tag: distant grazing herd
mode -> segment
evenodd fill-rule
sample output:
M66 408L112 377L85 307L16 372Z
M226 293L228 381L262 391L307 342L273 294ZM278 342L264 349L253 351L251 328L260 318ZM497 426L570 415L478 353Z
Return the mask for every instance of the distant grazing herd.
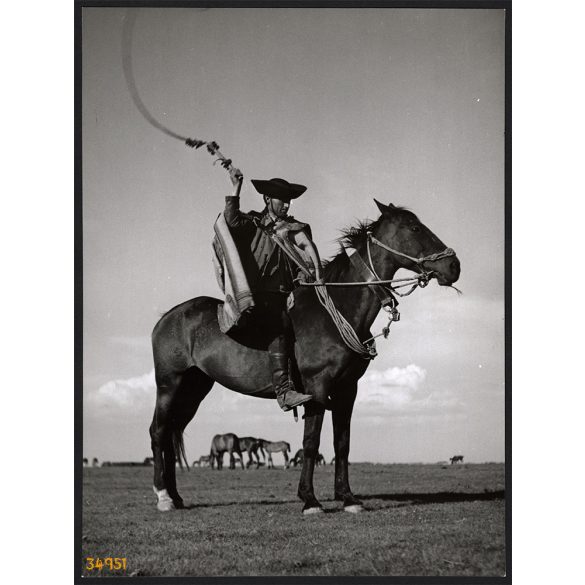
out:
M257 469L264 465L269 469L274 468L272 455L276 453L282 453L284 460L284 468L296 467L303 464L303 449L298 449L293 458L289 458L290 444L285 441L269 441L261 438L249 437L239 437L231 432L223 435L215 435L212 440L209 455L203 455L192 463L192 467L209 467L220 470L223 468L224 453L228 453L229 461L229 469L235 469L238 462L242 469L253 466ZM91 467L137 467L152 466L154 462L152 457L147 457L141 462L119 461L114 462L105 461L100 464L95 456L91 463ZM454 455L450 460L451 464L463 463L464 455ZM327 465L324 456L319 452L315 464L318 465ZM83 467L89 467L89 460L83 457ZM248 453L248 460L244 466L244 460L243 453ZM330 461L331 466L335 463L335 457ZM176 464L181 465L179 458ZM259 455L263 456L261 461Z

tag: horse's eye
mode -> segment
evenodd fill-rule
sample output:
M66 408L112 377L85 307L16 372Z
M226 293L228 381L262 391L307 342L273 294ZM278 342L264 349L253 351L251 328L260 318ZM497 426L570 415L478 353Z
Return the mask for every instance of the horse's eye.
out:
M418 225L414 225L410 228L412 232L420 232L420 227Z

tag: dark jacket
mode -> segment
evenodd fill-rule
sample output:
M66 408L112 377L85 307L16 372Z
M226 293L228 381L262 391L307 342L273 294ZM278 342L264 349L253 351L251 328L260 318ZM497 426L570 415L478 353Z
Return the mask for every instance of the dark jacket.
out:
M297 277L299 269L273 240L268 233L274 225L266 209L261 213L252 211L247 214L242 213L239 208L239 197L227 196L224 216L237 247L247 277L253 292L264 291L280 292L287 293L292 291L294 284L293 280ZM290 224L291 231L306 230L310 236L310 227L290 217L283 220Z

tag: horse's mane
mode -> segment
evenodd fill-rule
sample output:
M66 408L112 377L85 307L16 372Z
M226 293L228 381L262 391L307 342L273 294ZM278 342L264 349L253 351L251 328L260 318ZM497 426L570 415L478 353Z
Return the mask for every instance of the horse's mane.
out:
M337 241L341 247L335 255L323 262L324 275L325 281L333 281L342 276L349 266L349 259L344 250L345 247L359 248L366 242L367 234L375 229L382 222L382 216L376 220L358 220L356 225L345 227L340 230L341 234ZM405 207L393 206L391 211L402 212L406 212L413 215L415 219L419 220L412 212Z
M367 234L379 224L381 217L377 220L359 220L356 225L345 227L340 230L341 234L337 239L339 246L339 250L335 255L328 259L323 263L324 277L326 281L334 281L342 276L349 267L349 258L345 252L344 248L348 247L357 248L366 241Z

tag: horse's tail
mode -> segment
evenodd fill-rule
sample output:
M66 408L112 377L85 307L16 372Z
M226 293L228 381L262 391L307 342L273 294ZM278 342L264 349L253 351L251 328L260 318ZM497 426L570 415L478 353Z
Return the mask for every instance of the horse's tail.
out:
M290 449L290 444L287 442L285 442L286 448L287 453L290 452L291 448Z
M186 454L183 438L183 433L181 429L174 429L172 432L172 438L175 455L181 469L183 469L183 461L188 470L190 469L187 459Z

